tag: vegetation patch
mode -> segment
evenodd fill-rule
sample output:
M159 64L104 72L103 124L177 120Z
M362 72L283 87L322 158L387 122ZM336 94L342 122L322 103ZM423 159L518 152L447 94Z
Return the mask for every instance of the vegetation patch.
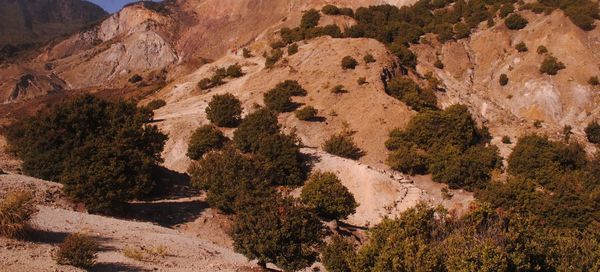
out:
M59 247L55 257L58 264L65 265L70 265L82 268L91 268L96 264L97 256L97 252L99 251L99 247L96 241L91 237L84 234L77 233L68 235Z
M225 127L235 127L239 123L241 116L242 111L241 102L233 95L229 93L225 93L227 94L213 96L207 107L205 111L208 119L214 124L218 126Z
M312 209L322 218L328 221L335 220L341 220L345 219L356 211L357 204L353 196L334 173L328 172L314 172L303 188L301 194L301 199L303 203Z
M27 191L11 191L6 194L0 204L0 235L10 238L18 238L20 239L26 237L29 226L29 221L33 215L38 211L33 201L33 196L31 192Z
M550 55L546 56L541 65L539 69L541 73L551 75L555 75L561 70L566 68L566 66L555 57Z
M205 125L195 130L192 135L189 142L188 146L187 155L190 159L195 160L201 159L203 155L210 151L215 150L219 150L224 146L228 139L224 136L222 132L215 127L211 125Z
M387 84L386 91L387 94L407 104L408 106L417 111L421 111L429 109L437 110L437 98L431 89L423 89L409 77L402 76L393 79Z

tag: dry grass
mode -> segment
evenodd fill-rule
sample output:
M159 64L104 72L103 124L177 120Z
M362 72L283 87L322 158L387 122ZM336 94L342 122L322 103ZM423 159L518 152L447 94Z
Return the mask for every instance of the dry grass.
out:
M0 235L12 238L21 238L25 237L28 229L28 222L33 214L37 212L37 208L33 202L33 196L31 192L27 191L13 191L8 193L4 199L0 204Z

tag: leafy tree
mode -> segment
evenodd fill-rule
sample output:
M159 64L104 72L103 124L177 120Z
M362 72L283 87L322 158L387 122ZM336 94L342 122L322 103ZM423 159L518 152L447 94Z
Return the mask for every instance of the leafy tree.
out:
M109 212L117 210L127 201L146 196L154 187L153 171L162 160L160 156L167 136L162 134L157 127L148 124L152 119L152 112L144 108L138 108L132 103L123 101L115 102L108 102L89 95L85 95L55 106L17 123L11 130L9 137L10 144L23 161L23 171L29 175L44 179L57 181L63 184L66 195L76 201L84 203L90 212Z
M331 91L334 94L343 94L348 92L343 85L337 85L333 87Z
M457 40L469 37L471 33L471 29L465 24L461 22L459 22L454 25L454 35Z
M204 78L198 82L198 86L200 90L206 90L212 88L211 79L209 78Z
M304 29L308 29L316 27L318 24L320 19L320 15L318 11L314 9L310 9L303 14L300 25L300 28Z
M314 210L322 218L329 220L340 220L345 219L350 215L354 213L358 205L353 196L334 173L328 172L314 172L311 176L309 180L302 190L301 197L303 203Z
M318 110L311 106L307 106L303 108L295 111L295 116L300 120L306 121L310 121L315 119L318 113Z
M200 160L191 163L189 170L192 185L207 192L207 201L211 207L215 207L226 213L232 213L237 210L235 205L236 201L243 191L258 191L260 190L269 191L265 183L262 178L263 174L256 161L249 157L243 155L231 147L226 147L222 152L210 152Z
M242 209L235 217L232 232L235 250L249 258L258 260L259 265L266 267L266 263L272 263L287 271L295 271L307 267L315 261L317 256L316 249L319 245L323 236L323 227L319 220L309 209L298 204L293 199L279 197L274 195L269 198L257 199L252 203L246 203L246 209Z
M427 152L416 147L409 143L405 143L400 145L390 153L386 162L391 168L411 175L420 174L426 174L428 171L429 160L428 157Z
M500 75L499 82L500 85L503 86L507 85L509 81L509 79L507 75L503 73L503 74Z
M586 134L587 138L590 143L599 144L600 144L600 123L599 125L597 121L592 121L584 130Z
M354 249L352 243L346 239L338 235L332 236L331 242L324 246L321 252L322 256L321 260L327 271L334 272L351 272L351 263L355 257Z
M328 4L330 5L325 5L321 10L322 13L328 15L339 15L340 13L340 11L338 7Z
M424 90L417 84L413 80L408 77L396 77L390 81L387 85L386 89L386 93L404 102L413 109L417 111L422 111L428 109L437 109L437 99L435 95L431 90Z
M235 142L236 147L245 152L255 152L259 147L260 140L267 135L277 134L279 132L280 126L278 122L276 114L268 109L262 108L246 116L238 128L234 133L233 141Z
M498 155L498 149L494 146L490 147L486 147L482 145L477 145L468 149L461 154L460 149L452 146L447 146L431 154L428 168L432 175L434 180L447 184L452 189L464 188L471 191L478 189L483 188L491 178L491 172L500 166L501 161Z
M331 154L338 156L355 160L357 160L364 156L364 152L355 144L351 136L343 133L341 134L337 134L332 136L327 140L323 144L323 150Z
M509 29L514 30L518 30L524 28L528 23L528 21L520 15L514 13L510 15L505 19L505 24Z
M294 186L301 185L306 177L306 166L299 148L296 143L296 138L292 135L285 135L280 132L275 134L268 134L261 137L258 143L258 148L255 153L258 162L265 175L265 179L273 185L289 185Z
M341 65L344 70L353 70L358 64L358 63L353 57L349 56L345 56L342 60Z
M501 18L505 18L506 17L510 14L514 12L514 5L511 3L506 3L502 5L499 11L499 14Z
M286 112L293 111L297 106L291 99L290 92L279 88L274 88L267 92L264 96L264 100L266 107L275 112Z
M207 119L213 123L218 126L225 127L233 127L237 125L241 117L242 110L241 106L241 102L233 95L229 93L225 93L227 94L213 96L206 109Z
M227 142L227 138L223 135L224 134L212 125L205 125L195 130L192 135L189 142L188 146L187 155L190 159L195 160L201 159L203 155L209 151L221 149L225 144Z
M416 67L417 58L415 54L404 45L400 43L394 43L389 46L390 51L396 56L400 59L401 64L407 67L414 68Z

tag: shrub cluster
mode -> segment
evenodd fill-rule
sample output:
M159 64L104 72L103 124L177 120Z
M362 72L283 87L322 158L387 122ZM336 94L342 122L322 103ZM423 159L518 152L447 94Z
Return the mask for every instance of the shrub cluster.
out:
M272 89L267 92L264 96L264 100L266 107L273 111L278 112L286 112L293 111L298 105L292 101L292 96L306 96L307 92L297 81L293 80L287 80L278 84Z
M316 119L318 112L318 110L311 106L307 106L303 108L295 111L295 115L299 120L306 121L311 121Z
M523 5L522 9L529 9L536 13L543 13L549 14L556 9L562 9L572 22L580 28L586 31L594 30L595 26L595 20L600 19L600 9L597 3L589 0L582 0L574 1L567 0L563 1L541 1L530 3Z
M550 55L549 55L547 56L546 56L542 63L540 67L540 72L544 74L552 75L556 75L559 71L566 68L566 66L555 57Z
M227 139L222 132L215 127L211 125L205 125L195 130L192 135L189 142L188 146L187 155L190 159L195 160L201 159L203 155L210 151L214 150L218 150L222 148L226 143Z
M293 43L289 45L287 49L288 50L288 54L289 56L293 55L297 53L299 48L298 49L298 45L295 43Z
M207 119L211 121L214 124L221 127L234 127L238 124L241 117L242 110L241 103L235 96L229 93L225 93L227 94L213 96L207 107L205 111L207 115Z
M145 106L150 110L153 111L165 106L166 104L166 102L164 100L160 99L156 99L151 101Z
M358 62L353 57L349 56L345 56L342 60L341 63L342 69L347 70L353 70L358 64Z
M422 111L428 109L437 109L437 98L431 89L423 89L409 77L401 76L393 79L388 83L385 90L387 94L405 103L413 109L417 111Z
M548 53L548 49L545 46L541 45L539 47L538 45L537 51L536 49L537 54L542 55Z
M328 15L343 15L351 17L355 16L354 15L354 11L350 8L339 8L333 5L325 5L321 10L322 13Z
M270 54L266 56L265 65L265 67L270 68L272 68L283 56L283 50L279 49L273 49Z
M238 64L234 64L224 68L217 68L213 76L209 78L204 78L198 83L198 87L202 90L206 90L225 84L223 80L229 77L234 78L238 78L244 75L242 71L242 67Z
M167 137L159 131L157 127L149 124L153 117L152 112L145 108L137 108L134 103L122 101L116 102L108 102L89 95L85 95L55 106L36 115L16 123L9 134L10 144L23 161L23 171L29 175L48 180L53 180L64 184L64 191L67 196L78 202L83 202L90 212L109 212L119 210L127 201L143 197L151 192L155 184L152 172L162 160L160 156Z
M97 254L99 247L95 240L91 237L84 234L75 233L67 236L56 252L56 262L63 265L70 265L82 268L91 268L96 264Z
M10 238L23 238L26 236L28 229L28 223L31 217L37 210L37 209L33 201L33 196L31 192L25 191L12 191L7 193L3 200L0 203L0 235Z
M366 153L358 147L354 142L352 136L348 133L343 132L332 136L324 142L322 147L325 152L338 156L355 160L360 159Z
M526 19L519 15L514 13L510 15L505 19L505 24L509 29L514 30L518 30L523 28L529 23Z
M420 174L431 173L435 181L446 183L452 188L461 188L472 190L483 187L491 178L491 171L499 167L500 159L497 154L498 150L495 146L486 146L485 144L489 137L484 129L478 129L466 106L454 105L443 111L425 111L417 114L409 123L404 131L398 130L392 131L386 143L386 147L391 151L388 158L387 162L393 169L412 174Z

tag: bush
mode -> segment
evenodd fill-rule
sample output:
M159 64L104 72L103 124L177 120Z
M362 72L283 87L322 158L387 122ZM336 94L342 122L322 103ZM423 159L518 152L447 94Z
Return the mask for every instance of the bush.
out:
M373 55L372 54L368 54L364 56L363 59L366 64L372 63L376 62L376 61Z
M28 223L33 214L37 212L37 209L33 201L33 196L31 192L25 191L12 191L7 193L5 197L0 204L0 235L10 238L23 238L26 236L28 229Z
M241 117L242 110L241 106L241 102L233 95L229 93L225 93L227 94L213 96L206 109L207 119L211 121L214 124L221 127L234 127L238 124Z
M206 90L212 88L211 79L209 78L204 78L198 82L198 86L200 90Z
M260 140L265 136L279 133L280 127L277 118L277 114L268 109L264 108L247 115L242 121L238 129L234 133L233 142L234 140L236 146L243 152L254 152L259 149Z
M250 49L246 48L243 48L243 57L245 58L249 58L253 57L253 56Z
M391 45L390 44L389 48L392 53L400 59L401 64L407 67L414 68L416 67L417 59L416 55L404 45L400 43L395 43Z
M437 99L435 95L430 89L424 90L418 85L409 77L396 77L387 84L386 91L387 94L405 103L410 107L417 111L422 111L428 109L437 109Z
M478 189L484 188L491 179L491 171L501 166L501 160L498 154L498 150L496 146L486 147L479 144L468 149L461 154L460 149L453 146L449 146L443 147L430 154L430 163L427 169L432 173L433 180L447 184L452 189L457 189L461 188L471 191Z
M248 207L238 213L233 224L232 233L235 251L243 254L250 259L257 259L260 266L265 267L267 263L273 263L286 271L297 271L310 265L316 260L317 254L315 250L321 242L324 233L322 224L310 210L295 203L293 199L279 197L275 195L267 199L256 199L254 203L244 205Z
M311 106L307 106L303 108L296 111L295 112L295 116L300 120L305 121L309 121L313 120L317 117L318 111L318 110Z
M410 144L404 144L399 146L390 153L388 157L386 163L393 169L405 173L412 175L422 174L426 174L428 171L429 160L426 151L418 148Z
M166 103L164 100L160 99L155 99L148 103L146 107L150 110L153 111L158 109L166 105Z
M255 157L261 168L264 173L265 179L273 185L294 186L301 185L306 177L305 171L306 167L300 149L296 144L297 140L294 135L285 135L280 132L275 134L268 134L261 137L258 143L258 147L255 152Z
M312 209L322 218L329 221L347 219L348 216L354 213L358 205L353 196L334 173L328 172L314 172L311 176L307 183L303 188L300 196L303 203Z
M237 78L241 77L245 74L242 72L242 68L239 64L235 64L229 66L226 71L227 75L227 76Z
M143 78L138 74L136 74L132 76L128 81L131 83L137 83L143 80Z
M307 95L307 91L295 80L285 80L284 82L278 83L275 87L275 89L279 89L284 90L290 94L288 95L295 96L305 96Z
M564 64L561 62L559 62L557 58L553 56L546 56L540 67L540 72L544 74L552 75L556 75L559 71L566 68Z
M590 143L599 144L600 144L600 125L597 121L593 121L584 129L587 138Z
M187 155L190 159L195 160L201 159L204 154L210 151L215 150L221 149L227 141L227 138L223 135L224 134L212 125L206 125L196 129L193 133L190 139L188 146Z
M298 49L298 45L295 43L291 44L290 44L287 49L288 53L289 56L293 55L297 53L299 48Z
M504 136L503 136L501 141L502 141L503 144L511 144L512 142L510 137L506 135Z
M117 102L108 102L89 95L85 95L55 106L32 117L18 122L9 134L10 142L23 162L23 171L29 175L43 179L57 181L63 184L64 194L76 201L84 203L90 212L112 212L121 208L128 201L146 196L153 190L155 183L152 173L162 160L160 156L167 137L159 131L157 127L149 124L152 119L152 112L145 108L137 108L134 103L121 101Z
M346 93L348 92L343 85L337 85L333 87L331 92L334 94L341 94Z
M92 237L82 234L75 233L68 235L59 247L56 256L57 263L63 265L70 265L82 268L90 268L95 265L97 257L96 255L99 249L97 244Z
M368 82L365 77L359 77L357 80L357 84L360 85L368 84Z
M588 81L589 84L593 86L597 86L600 85L600 80L598 76L592 76Z
M347 8L347 7L345 8L339 8L339 14L342 15L350 17L354 17L354 12L352 8Z
M320 19L320 15L318 11L314 9L310 9L303 14L300 25L300 28L305 29L309 29L318 26L319 21Z
M352 243L346 239L336 234L331 240L321 251L322 256L321 260L327 271L334 272L346 272L351 271L351 263L355 257L355 252Z
M541 45L539 47L538 45L537 51L536 49L537 54L542 55L548 53L548 49L545 46Z
M439 69L443 69L444 68L444 64L443 63L440 59L437 59L434 64L434 68L435 67Z
M338 156L355 160L359 159L366 154L355 144L351 136L344 134L337 134L332 136L327 140L324 143L322 147L325 152Z
M508 84L509 80L508 76L505 74L501 74L499 80L499 84L502 86L506 86Z
M523 28L529 23L526 19L521 16L517 14L510 14L505 20L505 24L509 29L514 30L518 30Z
M358 63L354 58L350 56L347 56L342 59L341 65L344 70L353 70L358 64Z
M515 49L519 52L527 52L528 50L528 49L525 43L523 42L518 43L515 47Z
M454 25L454 35L456 39L461 39L469 37L471 33L471 29L465 24L461 22L459 22Z
M290 92L279 88L274 88L267 92L264 96L264 102L267 108L273 111L278 112L287 112L292 111L296 108L296 104L291 100Z
M501 18L504 18L510 14L514 12L514 5L511 3L506 3L502 5L499 11L499 14Z
M327 4L329 5L325 5L321 10L322 13L328 15L339 15L340 13L340 12L339 8L333 5Z
M273 67L283 56L283 51L280 49L275 49L266 57L265 64L266 67L269 68Z
M273 49L278 49L282 48L286 46L286 43L284 41L278 40L280 41L276 41L270 44L270 47Z

